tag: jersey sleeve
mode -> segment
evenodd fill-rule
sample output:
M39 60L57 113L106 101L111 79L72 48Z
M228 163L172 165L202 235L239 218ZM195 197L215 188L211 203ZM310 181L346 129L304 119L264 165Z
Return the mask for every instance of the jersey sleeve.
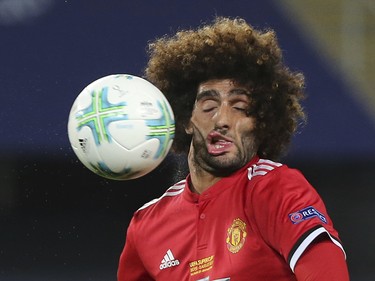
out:
M146 281L150 281L154 280L149 276L138 254L134 239L135 225L134 217L128 226L127 234L124 248L120 257L117 275L117 281L137 281L142 280Z
M321 281L333 281L331 280L349 281L349 274L346 262L342 251L332 243L331 243L327 237L322 237L322 239L318 239L308 247L301 257L296 266L295 270L295 274L298 280Z
M313 187L307 181L299 171L283 166L259 179L253 188L251 203L251 208L260 234L267 244L284 257L293 272L297 262L308 246L319 236L324 234L328 236L333 243L344 251L340 241L336 230L334 229L332 221L328 215L326 208L321 198Z

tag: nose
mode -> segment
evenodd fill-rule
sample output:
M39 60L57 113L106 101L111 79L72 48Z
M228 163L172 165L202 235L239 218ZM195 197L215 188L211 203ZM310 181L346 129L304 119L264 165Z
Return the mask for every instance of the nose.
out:
M222 103L219 107L214 116L213 115L213 119L215 123L215 128L220 129L228 129L230 126L230 120L231 122L230 113L230 108L227 103Z

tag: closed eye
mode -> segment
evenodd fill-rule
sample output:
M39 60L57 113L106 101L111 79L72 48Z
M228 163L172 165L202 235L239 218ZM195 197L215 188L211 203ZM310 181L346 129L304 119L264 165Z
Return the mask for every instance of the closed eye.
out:
M234 108L234 109L242 112L246 112L247 111L249 106L247 101L238 101L236 102L231 106Z
M201 103L201 107L203 112L209 112L216 109L218 106L218 102L214 100L209 99L209 100L202 101Z

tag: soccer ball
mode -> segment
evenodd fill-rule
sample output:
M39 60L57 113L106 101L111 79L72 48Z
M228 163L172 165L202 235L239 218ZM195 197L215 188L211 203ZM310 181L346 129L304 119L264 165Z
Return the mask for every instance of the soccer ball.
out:
M165 158L171 147L175 132L175 126L174 115L169 103L161 91L148 81L136 76L124 74L106 76L93 82L83 89L74 102L71 109L68 122L68 134L71 145L79 160L89 169L99 175L109 179L126 180L138 178L154 170Z

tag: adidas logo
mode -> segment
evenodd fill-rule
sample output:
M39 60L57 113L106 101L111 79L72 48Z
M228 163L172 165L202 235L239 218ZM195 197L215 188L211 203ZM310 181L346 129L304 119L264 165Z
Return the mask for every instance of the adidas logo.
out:
M160 270L161 270L172 267L177 266L180 264L179 260L175 259L175 258L172 253L170 249L169 249L164 257L161 262L160 266Z

